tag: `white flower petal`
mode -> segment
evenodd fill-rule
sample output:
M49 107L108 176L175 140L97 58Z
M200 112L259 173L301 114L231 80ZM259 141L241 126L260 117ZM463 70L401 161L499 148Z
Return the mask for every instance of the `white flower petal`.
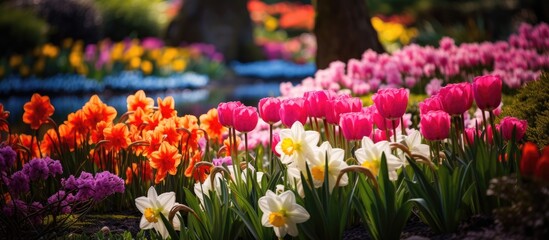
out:
M274 227L273 229L275 233L276 236L277 234L277 237L282 238L287 234L286 227L284 226L280 227Z
M136 206L141 213L145 213L144 212L146 208L151 208L152 206L149 199L143 196L142 197L136 198L135 201Z
M146 216L142 216L141 220L140 221L140 228L143 229L149 229L153 228L153 223L151 223L144 217Z
M286 224L287 229L286 229L288 234L294 237L298 236L299 233L297 227L295 223L291 223L293 224Z
M163 208L168 210L169 212L175 203L175 192L166 192L168 193L164 193L158 196L157 200L160 205L159 208Z

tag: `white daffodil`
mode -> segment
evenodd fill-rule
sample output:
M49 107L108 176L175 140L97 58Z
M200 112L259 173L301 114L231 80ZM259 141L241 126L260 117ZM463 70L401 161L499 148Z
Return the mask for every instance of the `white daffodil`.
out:
M419 131L414 129L410 130L407 135L402 142L406 145L412 154L418 154L423 156L427 158L429 158L430 154L430 149L428 145L426 144L422 144L422 137ZM405 163L407 163L407 160L405 155L403 151L399 150L398 149L399 158Z
M385 153L386 159L389 175L390 180L395 181L398 177L396 170L403 166L403 162L397 157L391 154L390 143L386 141L381 141L374 144L372 140L365 136L362 140L362 146L355 151L356 158L361 165L367 168L376 176L378 175L381 165L381 161L382 153Z
M303 125L298 120L292 125L291 129L284 129L280 130L280 142L276 146L276 151L281 154L280 158L282 163L291 165L295 165L301 170L305 169L307 159L314 157L314 151L319 141L320 135L317 131L305 131Z
M161 218L161 214L168 218L169 213L173 206L177 204L175 201L175 192L169 192L158 195L154 187L151 186L148 191L147 197L142 196L135 200L136 205L139 210L143 215L140 222L140 229L149 229L154 228L161 235L163 239L166 239L169 235L168 231ZM177 216L173 220L173 225L174 229L179 230L180 226L180 222Z
M268 190L265 196L262 197L258 200L259 206L263 213L261 221L263 226L268 227L273 227L274 230L277 237L282 238L287 234L296 237L298 234L297 223L301 223L307 221L310 217L309 213L301 206L296 203L294 192L288 190L278 195L270 190Z
M329 189L330 193L331 193L336 183L337 178L341 170L342 169L348 166L344 161L344 150L337 148L333 148L328 141L322 143L318 150L315 153L316 157L309 159L309 166L310 170L313 180L315 188L321 187L324 182L325 173L326 167L326 158L327 160L327 164ZM342 176L338 186L344 186L348 184L348 178L346 174Z

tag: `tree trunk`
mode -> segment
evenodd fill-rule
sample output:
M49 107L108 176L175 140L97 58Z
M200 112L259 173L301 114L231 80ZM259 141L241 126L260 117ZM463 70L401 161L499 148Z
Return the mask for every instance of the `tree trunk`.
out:
M377 33L374 29L370 21L367 5L365 0L316 0L316 15L314 32L317 40L317 47L316 64L318 69L323 69L329 66L330 62L337 60L345 62L353 58L360 59L362 54L368 49L372 49L378 53L385 52L378 38Z
M167 32L166 41L171 45L178 45L182 43L194 43L199 42L213 44L217 50L224 55L224 59L228 62L235 60L244 61L249 61L256 60L261 57L259 48L255 45L253 37L253 27L247 7L247 0L185 0L184 4L175 19L171 22Z

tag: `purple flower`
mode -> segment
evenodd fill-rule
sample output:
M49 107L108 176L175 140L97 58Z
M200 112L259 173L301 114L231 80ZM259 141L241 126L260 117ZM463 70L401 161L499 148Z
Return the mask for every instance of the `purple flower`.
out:
M216 166L222 166L224 164L228 165L232 165L232 158L230 156L226 156L228 157L218 158L213 159L213 164Z
M11 217L17 214L24 213L22 214L26 214L28 212L28 208L26 203L21 200L17 199L10 201L3 207L2 211L5 216Z
M98 201L104 199L104 198L117 192L122 193L124 192L124 180L113 174L107 171L96 173L95 180L95 185L94 192L93 196L94 200Z
M8 186L12 193L16 194L29 192L28 191L30 190L29 183L29 177L22 171L16 171L11 177L11 179Z
M85 172L83 171L80 176L76 181L76 185L78 190L76 197L78 200L83 201L87 200L93 196L95 181L94 177L91 173Z
M32 180L44 179L44 180L48 178L49 173L49 169L46 161L42 159L35 158L23 166L23 172L28 175L28 177Z
M9 146L5 145L7 146L1 146L0 149L0 171L4 171L8 169L12 166L15 161L16 155L15 151Z
M73 190L77 189L78 187L76 179L72 174L69 178L65 179L61 179L61 184L65 189L70 191Z
M68 201L67 200L67 196L65 191L61 190L59 191L48 198L48 203L56 210L60 212L58 213L65 214L71 213L71 207Z
M49 157L45 157L43 160L45 161L47 165L49 170L49 174L53 177L56 175L59 175L63 173L62 165L61 164L59 160L54 160Z

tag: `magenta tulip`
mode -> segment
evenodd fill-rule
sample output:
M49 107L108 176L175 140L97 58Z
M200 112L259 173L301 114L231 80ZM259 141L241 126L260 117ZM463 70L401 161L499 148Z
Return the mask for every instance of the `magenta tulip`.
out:
M425 114L431 111L439 110L443 110L442 106L438 97L438 95L434 95L430 97L419 103L419 107L420 115Z
M234 109L244 105L240 102L238 101L235 101L231 102L219 103L217 110L218 110L218 118L220 123L224 126L230 128L234 127L233 120L233 113Z
M276 122L280 121L280 108L281 100L277 98L271 97L266 97L268 98L263 98L259 100L258 107L259 113L262 119L266 122L270 124L276 123Z
M339 124L340 115L344 113L355 112L360 112L362 109L362 102L360 98L352 97L345 95L340 95L335 99L327 101L326 114L326 119L328 123L333 124Z
M515 131L515 140L518 140L517 141L522 139L526 131L527 127L528 124L526 120L521 120L514 117L506 117L501 120L500 124L500 128L504 139L508 140L512 139L513 135L513 131Z
M500 77L496 75L486 75L484 76L476 77L473 82L472 86L473 94L475 101L478 107L482 110L486 111L490 111L496 109L500 105L502 96L502 81Z
M385 118L393 120L401 118L404 114L406 110L408 102L409 97L409 93L407 89L402 88L398 89L392 88L385 89L380 89L377 93L372 96L373 101L380 114Z
M340 120L339 125L346 140L350 141L355 140L361 140L365 136L370 136L372 129L372 124L369 118L365 113L359 112L353 112L349 113L345 113L340 115Z
M387 130L387 131L379 129L374 129L376 130L372 131L372 136L371 138L374 143L376 143L382 141L387 141L387 134L392 135L393 135L392 130Z
M282 155L276 151L276 146L280 141L280 139L281 141L280 136L278 132L273 134L273 141L271 147L271 149L276 156L280 157Z
M306 106L308 111L308 115L311 117L320 118L326 117L325 108L326 110L326 102L334 98L334 93L328 90L318 90L320 91L315 91L305 92L304 97L306 102Z
M249 132L253 130L254 130L257 125L259 117L257 111L255 107L247 106L241 106L234 109L234 113L233 118L235 131L236 130L240 132Z
M450 115L443 111L437 110L439 111L432 111L422 115L421 117L420 124L421 124L420 131L424 138L428 140L433 141L443 140L449 137L450 129Z
M385 118L380 114L375 105L372 105L366 110L363 109L363 112L366 111L370 113L370 118L371 116L372 121L378 129L385 131L386 130L391 130L392 128L393 121L390 120ZM399 126L400 125L400 121L394 121L395 125L396 123L395 128Z
M305 125L307 120L307 110L305 107L305 100L302 98L289 98L291 99L286 99L282 101L280 107L279 112L281 120L284 125L289 128L297 121L298 121Z
M440 89L440 92L438 94L441 104L445 112L453 116L462 114L466 111L472 106L473 98L472 93L471 84L467 83L457 83L455 84L450 84Z

